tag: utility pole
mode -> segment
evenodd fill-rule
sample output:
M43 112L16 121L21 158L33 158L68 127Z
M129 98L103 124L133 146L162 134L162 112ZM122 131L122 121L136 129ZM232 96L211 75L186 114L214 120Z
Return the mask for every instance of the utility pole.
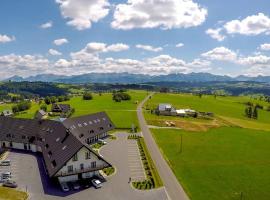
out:
M182 138L183 135L181 133L180 145L180 149L179 153L182 153L182 148L183 144L182 146L183 140L183 136Z

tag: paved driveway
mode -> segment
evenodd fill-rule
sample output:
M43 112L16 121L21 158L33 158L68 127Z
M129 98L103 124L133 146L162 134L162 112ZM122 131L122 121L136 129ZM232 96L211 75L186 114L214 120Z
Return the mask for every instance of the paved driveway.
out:
M30 194L30 200L52 200L57 199L80 200L85 200L89 199L98 200L145 200L163 200L168 199L164 188L148 191L141 191L133 189L128 182L129 178L131 175L131 171L129 167L128 156L128 142L126 133L121 133L117 135L118 139L109 141L100 151L103 156L117 168L117 173L113 176L109 177L101 189L95 190L97 189L92 188L70 193L64 193L51 183L46 175L45 175L42 162L40 155L13 151L10 152L7 159L11 159L12 165L8 168L12 173L14 178L18 183L20 189L25 190L27 189Z

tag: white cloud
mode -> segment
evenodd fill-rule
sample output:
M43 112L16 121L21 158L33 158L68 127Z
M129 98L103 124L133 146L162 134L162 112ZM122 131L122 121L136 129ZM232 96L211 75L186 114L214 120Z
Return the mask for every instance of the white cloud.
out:
M0 69L2 77L6 78L14 75L27 76L34 74L42 73L46 73L47 69L49 69L49 60L45 58L42 56L27 55L23 55L9 54L10 55L6 55L0 56Z
M161 51L164 49L161 47L155 47L148 45L137 44L136 47L136 48L141 49L148 51L157 52Z
M125 44L119 43L114 44L110 45L104 44L106 43L90 42L92 43L88 43L85 48L81 49L80 51L71 53L71 55L76 57L85 56L87 54L94 54L110 52L115 52L124 51L129 49L129 46Z
M10 42L15 41L15 37L13 36L1 35L0 33L0 43L6 43Z
M129 0L124 4L120 4L116 5L111 26L116 29L122 29L127 30L135 28L157 28L159 27L163 29L182 28L187 28L201 25L205 21L207 14L207 10L198 4L190 0Z
M256 35L264 33L269 33L270 31L270 18L262 13L258 13L257 15L253 15L249 16L242 20L234 20L227 22L224 26L224 27L228 34L233 34L252 35Z
M237 54L233 51L227 48L223 47L219 47L215 48L209 51L202 54L201 55L206 58L211 60L226 61L235 61L237 58Z
M175 47L179 48L184 46L184 44L183 43L179 43L175 45L177 46Z
M50 22L47 22L43 24L40 25L40 28L45 29L51 28L53 26L53 22L52 21L48 21Z
M74 27L78 30L82 30L90 28L93 22L97 22L109 14L109 9L110 3L106 0L56 0L56 3L58 3L60 7L61 13L64 18L68 20L67 24Z
M62 53L54 49L49 49L48 53L51 55L55 56L59 56L63 54Z
M266 44L261 44L260 47L260 49L266 51L270 51L270 44L268 43L264 43Z
M119 43L115 44L114 44L107 46L106 50L108 51L117 52L127 50L129 49L129 46L125 44Z
M217 41L222 41L227 37L225 36L220 33L222 30L222 28L218 28L216 29L210 29L206 30L206 34L213 38L214 39L219 40Z
M69 42L66 38L63 38L59 39L54 40L54 42L53 43L58 46L60 46Z

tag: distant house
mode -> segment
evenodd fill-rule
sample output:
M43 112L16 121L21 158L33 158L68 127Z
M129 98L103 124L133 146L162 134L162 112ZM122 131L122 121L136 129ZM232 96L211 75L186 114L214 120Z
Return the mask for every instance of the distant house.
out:
M187 109L178 109L180 110L176 110L177 116L184 117L189 116L194 117L196 115L196 111L195 110Z
M36 113L36 117L35 115L36 119L45 119L47 117L47 113L45 111L41 110L40 110Z
M13 116L13 112L10 110L6 110L2 111L1 115L6 117L10 117Z
M157 108L156 113L160 115L171 116L176 116L177 112L176 114L176 111L174 107L173 108L171 104L161 103L163 104L159 104Z
M68 113L71 109L70 105L68 104L52 104L52 112L53 112Z

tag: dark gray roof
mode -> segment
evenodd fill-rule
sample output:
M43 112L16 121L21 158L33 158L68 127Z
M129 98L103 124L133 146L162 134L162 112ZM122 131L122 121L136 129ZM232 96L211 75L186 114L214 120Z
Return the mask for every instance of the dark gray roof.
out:
M93 115L89 115L72 118L69 118L63 121L64 126L72 132L74 136L76 136L81 142L85 142L86 139L90 137L95 137L95 136L103 133L113 129L115 128L112 122L105 112L100 112Z
M52 111L55 112L61 112L66 113L70 111L70 109L71 109L69 104L58 104L54 103L53 105L52 103Z
M74 154L80 150L84 146L97 155L101 159L105 161L109 166L110 164L88 147L85 140L89 137L92 137L92 132L89 131L94 129L94 136L113 129L114 125L109 118L104 112L68 119L63 122L48 120L24 119L11 118L0 116L0 141L9 141L21 143L31 143L41 147L44 159L49 176L51 177L57 173L67 161L71 159ZM89 121L93 121L94 123L90 125ZM84 138L79 136L84 133ZM81 123L85 127L79 127ZM85 125L86 121L89 122L87 126ZM95 124L94 120L98 120ZM104 127L101 131L100 127Z

